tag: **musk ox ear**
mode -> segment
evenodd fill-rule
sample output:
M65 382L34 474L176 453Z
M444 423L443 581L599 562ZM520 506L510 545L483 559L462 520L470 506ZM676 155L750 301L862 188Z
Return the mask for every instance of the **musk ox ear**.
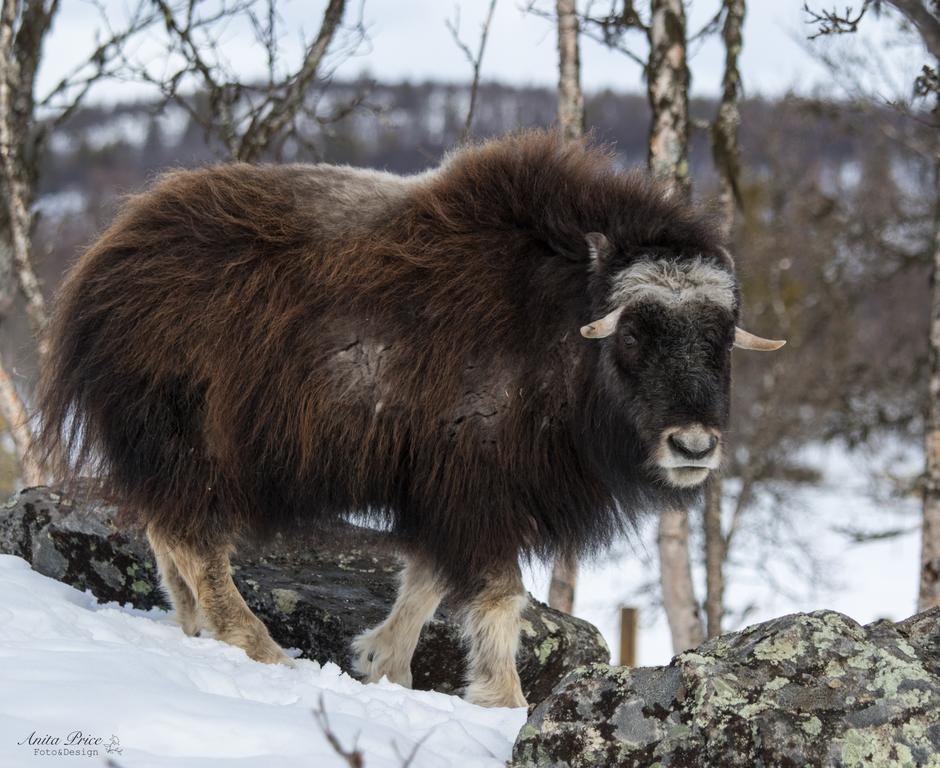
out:
M582 327L580 330L582 336L589 339L596 339L605 338L613 334L616 329L620 316L625 309L622 305L605 316Z
M752 334L736 326L735 331L734 347L750 350L761 351L774 351L780 348L786 344L786 340L772 340L763 338Z
M609 255L611 249L610 244L607 238L604 234L597 232L590 232L585 235L590 257L593 262L604 262Z

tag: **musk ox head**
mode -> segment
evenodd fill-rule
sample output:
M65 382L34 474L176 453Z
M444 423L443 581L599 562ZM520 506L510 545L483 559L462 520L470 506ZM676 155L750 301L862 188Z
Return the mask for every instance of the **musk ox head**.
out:
M731 259L725 254L679 259L676 254L660 253L642 254L622 268L613 267L609 258L612 248L604 234L587 234L591 264L601 295L598 318L581 328L581 335L599 344L595 376L618 420L631 426L636 440L650 475L674 488L691 488L702 483L722 462L722 436L729 414L731 353L733 347L765 351L776 350L786 342L762 339L737 328L738 292Z

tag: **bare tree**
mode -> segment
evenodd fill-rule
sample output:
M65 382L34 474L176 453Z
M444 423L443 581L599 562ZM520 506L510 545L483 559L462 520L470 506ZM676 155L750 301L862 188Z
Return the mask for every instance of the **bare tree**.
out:
M453 39L470 64L472 72L469 103L463 130L458 141L463 144L469 137L476 108L483 59L495 9L497 0L490 0L487 13L481 27L480 36L477 49L475 53L462 40L459 33L460 19L458 6L453 20L447 20L445 24L450 32Z
M87 58L43 95L37 94L36 81L44 45L60 5L59 0L0 0L0 249L0 306L8 307L13 283L22 296L40 360L45 354L44 330L49 311L32 262L33 204L45 138L76 111L96 82L115 75L156 85L166 100L180 104L234 159L257 160L264 151L274 155L288 137L300 137L298 122L306 116L319 126L341 118L359 104L357 98L326 116L315 114L314 86L330 79L324 62L337 37L345 9L345 0L329 0L317 35L305 48L300 66L285 73L281 55L276 0L223 0L218 4L202 0L141 0L130 7L124 23L116 29L106 7L100 4L100 41ZM260 83L241 82L225 64L215 40L218 29L238 15L247 19L268 56L268 78ZM39 469L29 455L31 435L24 417L29 411L6 362L0 359L0 412L12 432L24 482L34 483L42 479ZM128 42L142 31L155 28L161 22L167 52L160 64L180 66L155 77L147 66L133 60ZM348 53L363 39L361 19L344 42Z
M734 224L736 207L740 198L738 183L740 156L738 133L740 122L739 101L741 77L738 67L738 58L743 45L743 26L746 10L746 0L723 0L725 18L721 33L726 54L721 96L712 129L713 158L720 177L719 199L722 228L727 239L730 235ZM715 474L706 489L703 517L706 587L705 608L707 637L714 637L721 634L724 611L724 565L729 547L722 530L722 507L723 485L721 475Z
M32 191L36 176L38 142L32 123L34 110L34 85L44 38L49 29L57 7L57 3L30 2L23 8L14 0L3 0L0 22L0 162L0 184L3 196L4 242L0 248L4 263L0 267L4 280L4 292L7 297L13 292L7 286L12 272L24 298L31 327L40 340L47 318L44 298L30 259L31 213ZM0 362L0 409L13 437L24 482L34 484L42 480L38 467L30 458L31 437L26 415L26 408L4 361Z
M23 296L33 332L39 341L47 321L45 301L30 259L30 239L32 224L30 208L38 165L37 157L42 138L34 122L35 101L34 90L44 40L58 7L57 0L48 3L38 0L21 4L15 0L4 0L0 20L0 153L2 182L9 251L18 286ZM4 275L9 274L9 267L4 265Z
M309 146L303 123L320 126L342 119L363 102L363 93L326 116L317 113L318 98L333 74L326 60L337 45L346 8L346 0L328 0L317 35L305 45L299 65L287 69L282 48L277 0L222 0L218 4L202 0L149 0L157 10L164 26L166 51L162 59L176 66L169 71L154 72L150 62L141 62L129 56L123 57L122 76L156 87L167 102L181 106L195 123L202 127L207 139L217 141L228 158L251 163L264 157L278 157L288 140ZM258 82L248 81L227 62L216 42L221 28L236 18L247 19L255 35L255 43L265 49L267 68L266 77ZM341 44L344 54L353 53L365 38L361 16Z
M916 30L931 58L915 84L915 93L924 96L931 94L935 97L933 162L935 175L935 222L931 276L932 292L929 309L930 322L927 400L924 437L925 465L923 489L921 561L918 603L920 611L940 604L940 125L936 122L940 113L940 65L940 5L929 0L884 0L884 4L892 7ZM850 6L842 12L835 10L817 12L805 5L810 22L816 24L817 32L813 37L855 32L867 11L873 8L878 11L883 3L865 0L856 13Z
M918 609L923 610L940 605L940 130L936 130L934 158L936 200L935 207L937 222L933 244L931 280L932 288L929 312L930 317L927 409L924 440L925 458L925 473L923 498L921 564L918 597ZM940 93L937 93L937 106L934 111L935 116L940 115ZM937 30L940 33L940 22L936 22Z
M45 298L32 261L33 205L42 151L49 131L73 113L94 83L111 74L119 50L128 39L152 23L156 17L140 5L122 30L106 35L87 59L65 76L44 95L37 94L37 77L45 43L59 8L59 0L3 0L0 12L0 213L0 303L6 309L15 289L21 294L40 359L45 353L44 329L49 319ZM12 434L23 481L36 484L42 480L42 472L28 451L32 442L24 399L15 385L8 363L0 359L0 412Z
M559 128L566 141L580 140L584 129L584 102L580 79L579 26L575 0L556 0L559 62L558 111ZM553 566L547 603L553 608L568 613L572 613L578 574L578 560L572 555L559 556Z

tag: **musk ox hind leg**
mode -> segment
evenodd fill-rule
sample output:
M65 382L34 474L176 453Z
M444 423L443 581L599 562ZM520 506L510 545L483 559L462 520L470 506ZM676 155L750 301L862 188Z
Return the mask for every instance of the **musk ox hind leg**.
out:
M378 682L384 675L392 682L411 688L412 683L411 662L424 624L432 618L444 595L444 591L432 570L416 559L407 558L405 566L401 573L398 595L392 610L386 620L379 625L361 634L353 641L354 663L355 669L365 682Z
M202 627L197 603L194 594L182 576L172 556L172 546L153 529L148 526L147 535L157 566L163 586L175 610L177 620L186 635L195 636Z
M174 541L163 551L168 552L178 572L194 597L197 611L217 639L242 648L250 658L260 662L292 664L291 660L273 640L264 625L251 611L237 590L230 572L230 554L233 548L228 544L221 544L211 547L189 545L185 542Z
M500 570L491 572L484 581L482 588L460 608L463 635L468 647L468 677L465 698L472 703L490 707L524 707L527 703L522 691L516 663L522 612L528 601L517 563Z

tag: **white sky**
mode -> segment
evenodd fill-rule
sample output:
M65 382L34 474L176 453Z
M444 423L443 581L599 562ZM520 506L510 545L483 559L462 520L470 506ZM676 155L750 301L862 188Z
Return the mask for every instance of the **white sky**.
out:
M444 25L460 4L462 36L474 49L488 0L365 0L365 16L371 41L361 54L344 63L338 71L351 77L365 71L381 81L433 79L451 81L468 81L469 67ZM828 79L826 71L808 51L806 37L811 30L802 11L803 0L749 0L741 65L746 95L777 96L790 91L806 94L818 90ZM499 0L483 67L483 78L516 84L554 85L557 62L554 31L549 21L524 13L525 0ZM86 55L101 25L98 10L86 0L64 0L42 67L40 85L47 88ZM921 52L910 45L898 46L893 22L866 19L863 34L851 42L845 41L875 71L890 82L877 84L876 90L908 89L923 60ZM586 39L582 45L582 79L587 90L606 88L634 92L645 90L639 67L622 55ZM317 30L325 0L282 0L285 47L295 57L302 37L310 38ZM723 64L720 42L715 38L692 48L693 95L711 95L717 92ZM222 49L241 73L261 72L262 54L251 43L247 28L229 27L220 39ZM697 30L717 10L720 0L689 0L689 30ZM141 93L138 86L110 84L95 91L96 99L109 101ZM112 23L119 28L124 9L134 0L103 0ZM150 52L156 49L152 40L139 48L140 53L160 64ZM832 0L813 0L814 7L832 6ZM637 53L644 54L641 38L634 34ZM607 0L595 0L597 14L607 6ZM828 39L814 45L831 47L841 44ZM353 16L358 3L350 0L348 15ZM540 0L542 7L554 7L552 0Z

